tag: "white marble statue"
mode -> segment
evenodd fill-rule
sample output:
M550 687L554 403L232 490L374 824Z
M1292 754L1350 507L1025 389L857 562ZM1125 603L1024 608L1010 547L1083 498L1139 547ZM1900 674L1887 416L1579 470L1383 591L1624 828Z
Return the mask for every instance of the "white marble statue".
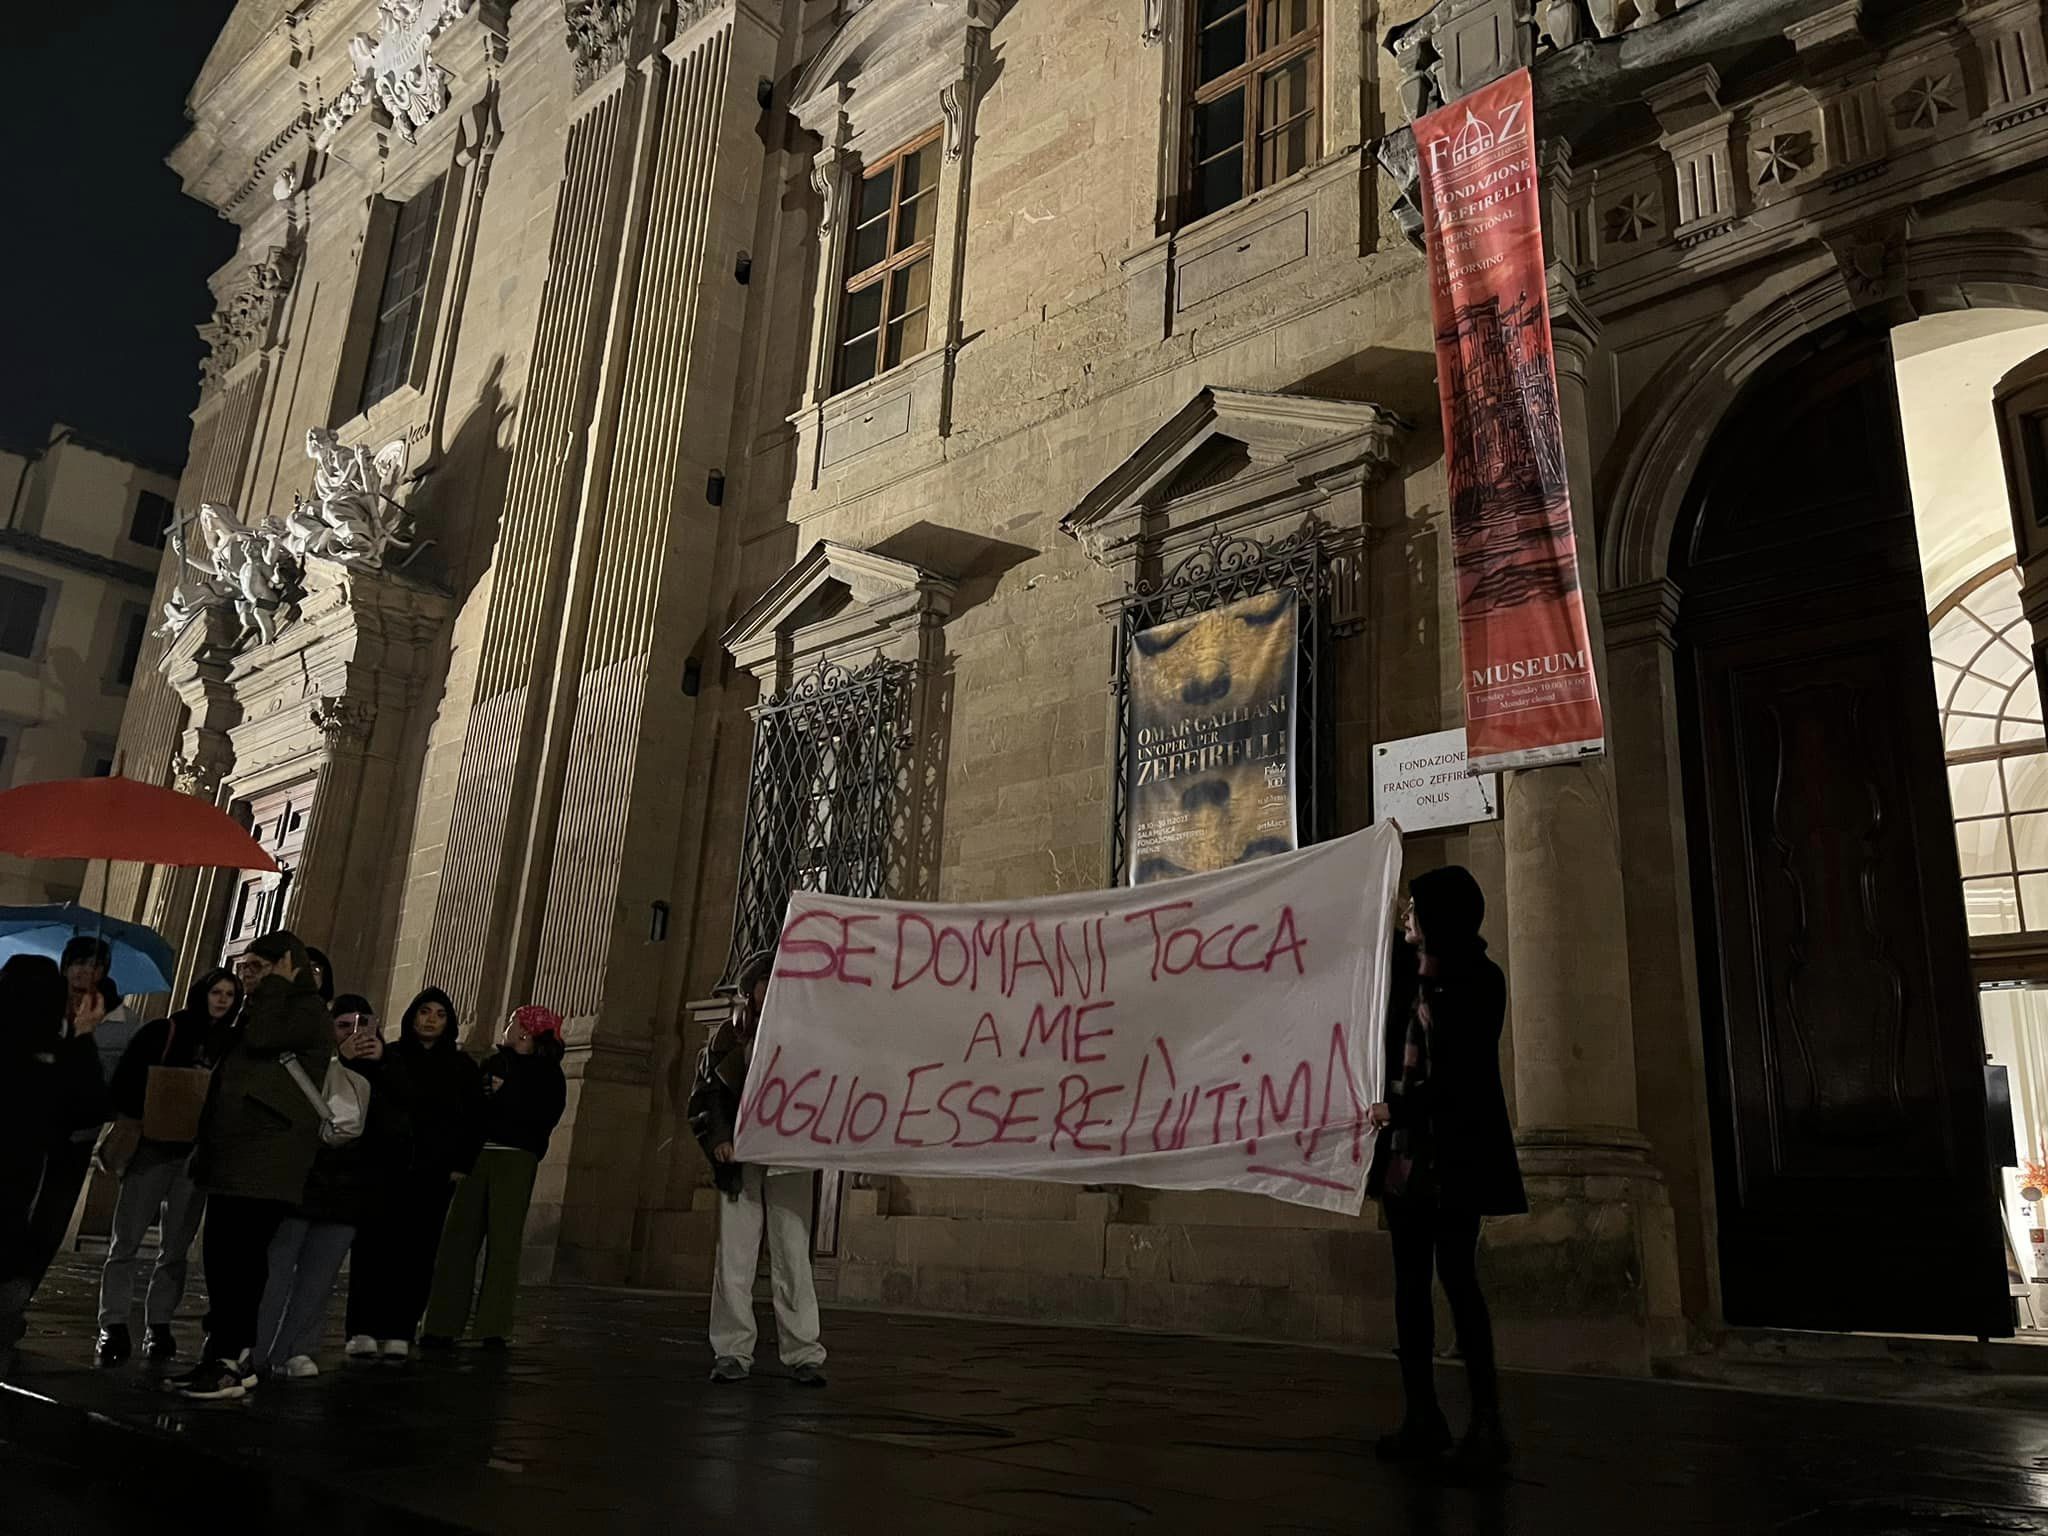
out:
M199 526L208 548L213 582L233 605L242 624L242 639L252 634L266 644L275 638L278 613L298 581L297 561L287 546L282 525L269 517L253 528L243 524L229 506L205 502L199 509Z
M411 548L405 532L406 515L393 496L405 462L405 442L396 439L373 454L362 445L343 446L331 430L315 426L308 431L306 453L315 464L312 498L297 498L285 526L285 543L297 558L320 557L363 569L380 569L389 550Z
M171 640L204 608L233 600L233 588L223 582L216 573L210 557L204 562L194 561L188 553L185 523L175 520L169 534L170 547L178 563L172 589L163 607L163 622L156 633Z

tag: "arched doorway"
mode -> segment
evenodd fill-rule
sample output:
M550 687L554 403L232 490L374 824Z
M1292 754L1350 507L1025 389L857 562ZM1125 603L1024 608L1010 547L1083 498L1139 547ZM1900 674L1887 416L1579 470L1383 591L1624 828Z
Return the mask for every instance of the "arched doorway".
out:
M1714 435L1681 516L1669 572L1680 589L1680 717L1714 1150L1723 1312L1732 1324L1974 1334L2007 1333L2010 1313L1985 1126L1983 1055L1899 410L1887 337L1849 321L1795 342L1751 381Z

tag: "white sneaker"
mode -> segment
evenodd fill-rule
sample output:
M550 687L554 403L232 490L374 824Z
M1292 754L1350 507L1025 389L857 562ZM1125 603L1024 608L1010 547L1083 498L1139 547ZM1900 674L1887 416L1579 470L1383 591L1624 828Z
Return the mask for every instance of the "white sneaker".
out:
M345 1346L345 1355L352 1359L376 1358L378 1352L378 1345L375 1339L367 1335L357 1335L349 1338Z
M410 1342L403 1340L386 1340L381 1343L381 1355L388 1361L404 1361L410 1357L411 1349Z
M319 1368L315 1360L305 1355L296 1355L289 1359L276 1369L276 1374L287 1379L303 1379L315 1377L319 1374Z

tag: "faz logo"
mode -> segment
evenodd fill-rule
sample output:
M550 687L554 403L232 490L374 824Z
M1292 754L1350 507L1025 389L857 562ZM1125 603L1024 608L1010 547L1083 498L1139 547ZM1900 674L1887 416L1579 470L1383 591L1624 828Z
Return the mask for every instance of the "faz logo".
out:
M1452 169L1460 168L1511 140L1519 130L1524 103L1516 99L1483 118L1468 107L1465 111L1463 121L1454 134L1437 136L1430 141L1429 150L1432 171L1441 171L1447 162Z

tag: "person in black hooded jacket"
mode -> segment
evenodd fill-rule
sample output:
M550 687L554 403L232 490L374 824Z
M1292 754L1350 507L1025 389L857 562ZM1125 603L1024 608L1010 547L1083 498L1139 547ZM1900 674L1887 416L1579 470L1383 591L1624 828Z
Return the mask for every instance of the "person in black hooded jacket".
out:
M472 1173L455 1194L444 1229L421 1341L423 1347L451 1347L470 1323L475 1292L474 1331L486 1349L504 1349L508 1344L515 1310L523 1235L536 1173L566 1106L563 1021L551 1008L528 1006L515 1010L502 1033L499 1050L483 1064L484 1104L482 1145ZM477 1283L478 1254L484 1254L482 1281Z
M1367 1191L1381 1198L1394 1253L1397 1333L1405 1402L1404 1424L1378 1443L1383 1458L1431 1462L1451 1448L1451 1435L1435 1394L1432 1266L1440 1277L1452 1310L1472 1401L1472 1422L1449 1467L1456 1475L1477 1476L1498 1472L1509 1456L1500 1417L1491 1324L1476 1272L1477 1244L1483 1217L1528 1210L1498 1061L1506 1001L1505 978L1486 954L1483 893L1469 871L1453 865L1415 878L1402 922L1409 957L1399 954L1387 1029L1389 1098L1371 1109L1377 1135Z
M138 1253L150 1227L160 1224L160 1239L146 1294L147 1356L154 1361L172 1358L177 1352L171 1323L185 1295L190 1254L206 1207L187 1170L193 1143L141 1138L119 1176L109 1250L102 1273L96 1362L117 1365L131 1352L129 1320L140 1263ZM139 1126L145 1117L151 1068L208 1069L232 1046L231 1031L243 1001L241 983L226 969L215 969L201 976L188 991L185 1008L146 1024L130 1041L114 1071L109 1089L114 1114Z
M409 1167L367 1215L355 1238L346 1323L348 1356L402 1361L408 1357L431 1290L435 1262L448 1206L456 1184L470 1173L481 1147L483 1094L478 1064L459 1047L459 1019L452 1000L439 988L427 988L406 1008L396 1048L387 1051L376 1091L390 1087L402 1100L412 1136Z
M76 1131L104 1124L109 1109L92 1036L103 1007L96 991L74 1006L66 1036L67 988L64 974L46 957L18 955L0 966L0 1380L11 1374L15 1347L26 1328L24 1313L35 1287L41 1245L33 1226L33 1208L50 1158L64 1156Z

